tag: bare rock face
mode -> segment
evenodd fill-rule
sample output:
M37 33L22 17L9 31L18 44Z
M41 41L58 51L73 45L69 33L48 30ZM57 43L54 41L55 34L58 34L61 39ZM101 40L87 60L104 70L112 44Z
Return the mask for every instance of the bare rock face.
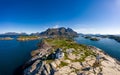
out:
M69 66L74 69L78 69L77 70L82 68L82 65L81 67L80 62L74 62L69 65Z
M69 64L71 63L71 61L67 59L67 60L62 61Z
M57 59L54 61L57 66L59 66L61 64L60 60Z
M72 70L69 66L65 66L61 68L56 72L55 71L55 75L59 74L60 75L65 75L69 74Z

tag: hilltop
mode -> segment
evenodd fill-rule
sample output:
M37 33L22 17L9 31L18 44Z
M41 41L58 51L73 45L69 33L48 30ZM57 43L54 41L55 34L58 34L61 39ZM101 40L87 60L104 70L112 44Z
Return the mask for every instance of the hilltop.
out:
M23 71L23 75L115 75L120 75L120 63L116 60L111 57L103 52L103 51L97 48L92 46L88 46L80 44L78 44L74 41L72 39L64 38L48 38L41 40L42 41L38 44L39 48L38 49L31 52L31 54L32 58L24 65Z

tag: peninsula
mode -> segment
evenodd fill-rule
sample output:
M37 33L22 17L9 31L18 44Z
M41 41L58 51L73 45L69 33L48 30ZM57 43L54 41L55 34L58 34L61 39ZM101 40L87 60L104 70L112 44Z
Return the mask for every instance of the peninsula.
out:
M78 44L72 40L71 39L63 38L57 38L51 39L53 38L48 38L43 40L42 40L40 44L39 45L39 49L36 50L31 52L32 58L25 64L24 68L25 66L23 73L25 75L66 75L88 75L86 74L93 75L113 75L115 73L118 75L120 74L120 64L119 62L108 55L107 55L101 50L97 48L92 46L88 46L80 44Z

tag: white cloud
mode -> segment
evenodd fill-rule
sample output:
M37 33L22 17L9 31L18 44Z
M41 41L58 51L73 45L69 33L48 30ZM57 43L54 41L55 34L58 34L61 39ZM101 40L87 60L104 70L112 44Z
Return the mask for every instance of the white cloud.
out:
M59 25L55 25L55 26L52 27L54 28L59 28Z
M73 28L76 32L80 33L89 34L120 34L120 28L119 30L120 26L119 24L115 24L107 23L109 24L105 23L107 24L97 24L93 25L89 24L83 26L83 24L78 24L73 26Z
M80 33L89 34L90 33L94 34L98 33L94 31L96 31L96 29L90 28L78 28L73 30L77 31L76 32Z
M120 24L120 0L109 0L105 2L105 6L104 7L106 8L106 13L105 14L108 15L105 17L106 19L103 18L105 20L106 23L104 25L107 23L107 25L109 25L109 26L113 26L113 25L115 26ZM107 13L107 14L106 13ZM99 23L98 23L99 24ZM101 24L101 23L100 24Z

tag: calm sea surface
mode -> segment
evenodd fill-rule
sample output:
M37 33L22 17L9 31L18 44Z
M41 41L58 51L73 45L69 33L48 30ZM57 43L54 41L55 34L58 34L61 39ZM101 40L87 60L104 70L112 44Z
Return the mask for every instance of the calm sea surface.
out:
M39 42L39 40L29 41L22 42L18 41L15 39L13 40L7 40L9 41L4 40L0 40L0 75L13 75L14 70L18 67L23 64L28 60L30 59L30 52L33 50L37 49L37 45ZM16 38L15 36L14 38Z
M101 38L100 41L92 41L88 39L83 38L85 37L78 36L80 37L75 38L75 41L78 43L82 44L95 46L101 49L108 54L113 57L120 61L120 43L112 39L106 38Z
M38 44L40 40L28 41L22 42L18 41L15 39L13 40L6 41L4 40L5 41L0 41L0 75L13 75L13 71L18 67L23 64L28 60L30 59L30 52L33 50L37 49L37 44ZM92 41L88 39L82 38L84 37L78 36L80 37L75 38L75 41L81 44L92 45L102 49L111 56L119 60L120 60L120 43L119 43L114 40L106 38L101 38L101 40L99 41ZM15 36L14 38L16 38Z

